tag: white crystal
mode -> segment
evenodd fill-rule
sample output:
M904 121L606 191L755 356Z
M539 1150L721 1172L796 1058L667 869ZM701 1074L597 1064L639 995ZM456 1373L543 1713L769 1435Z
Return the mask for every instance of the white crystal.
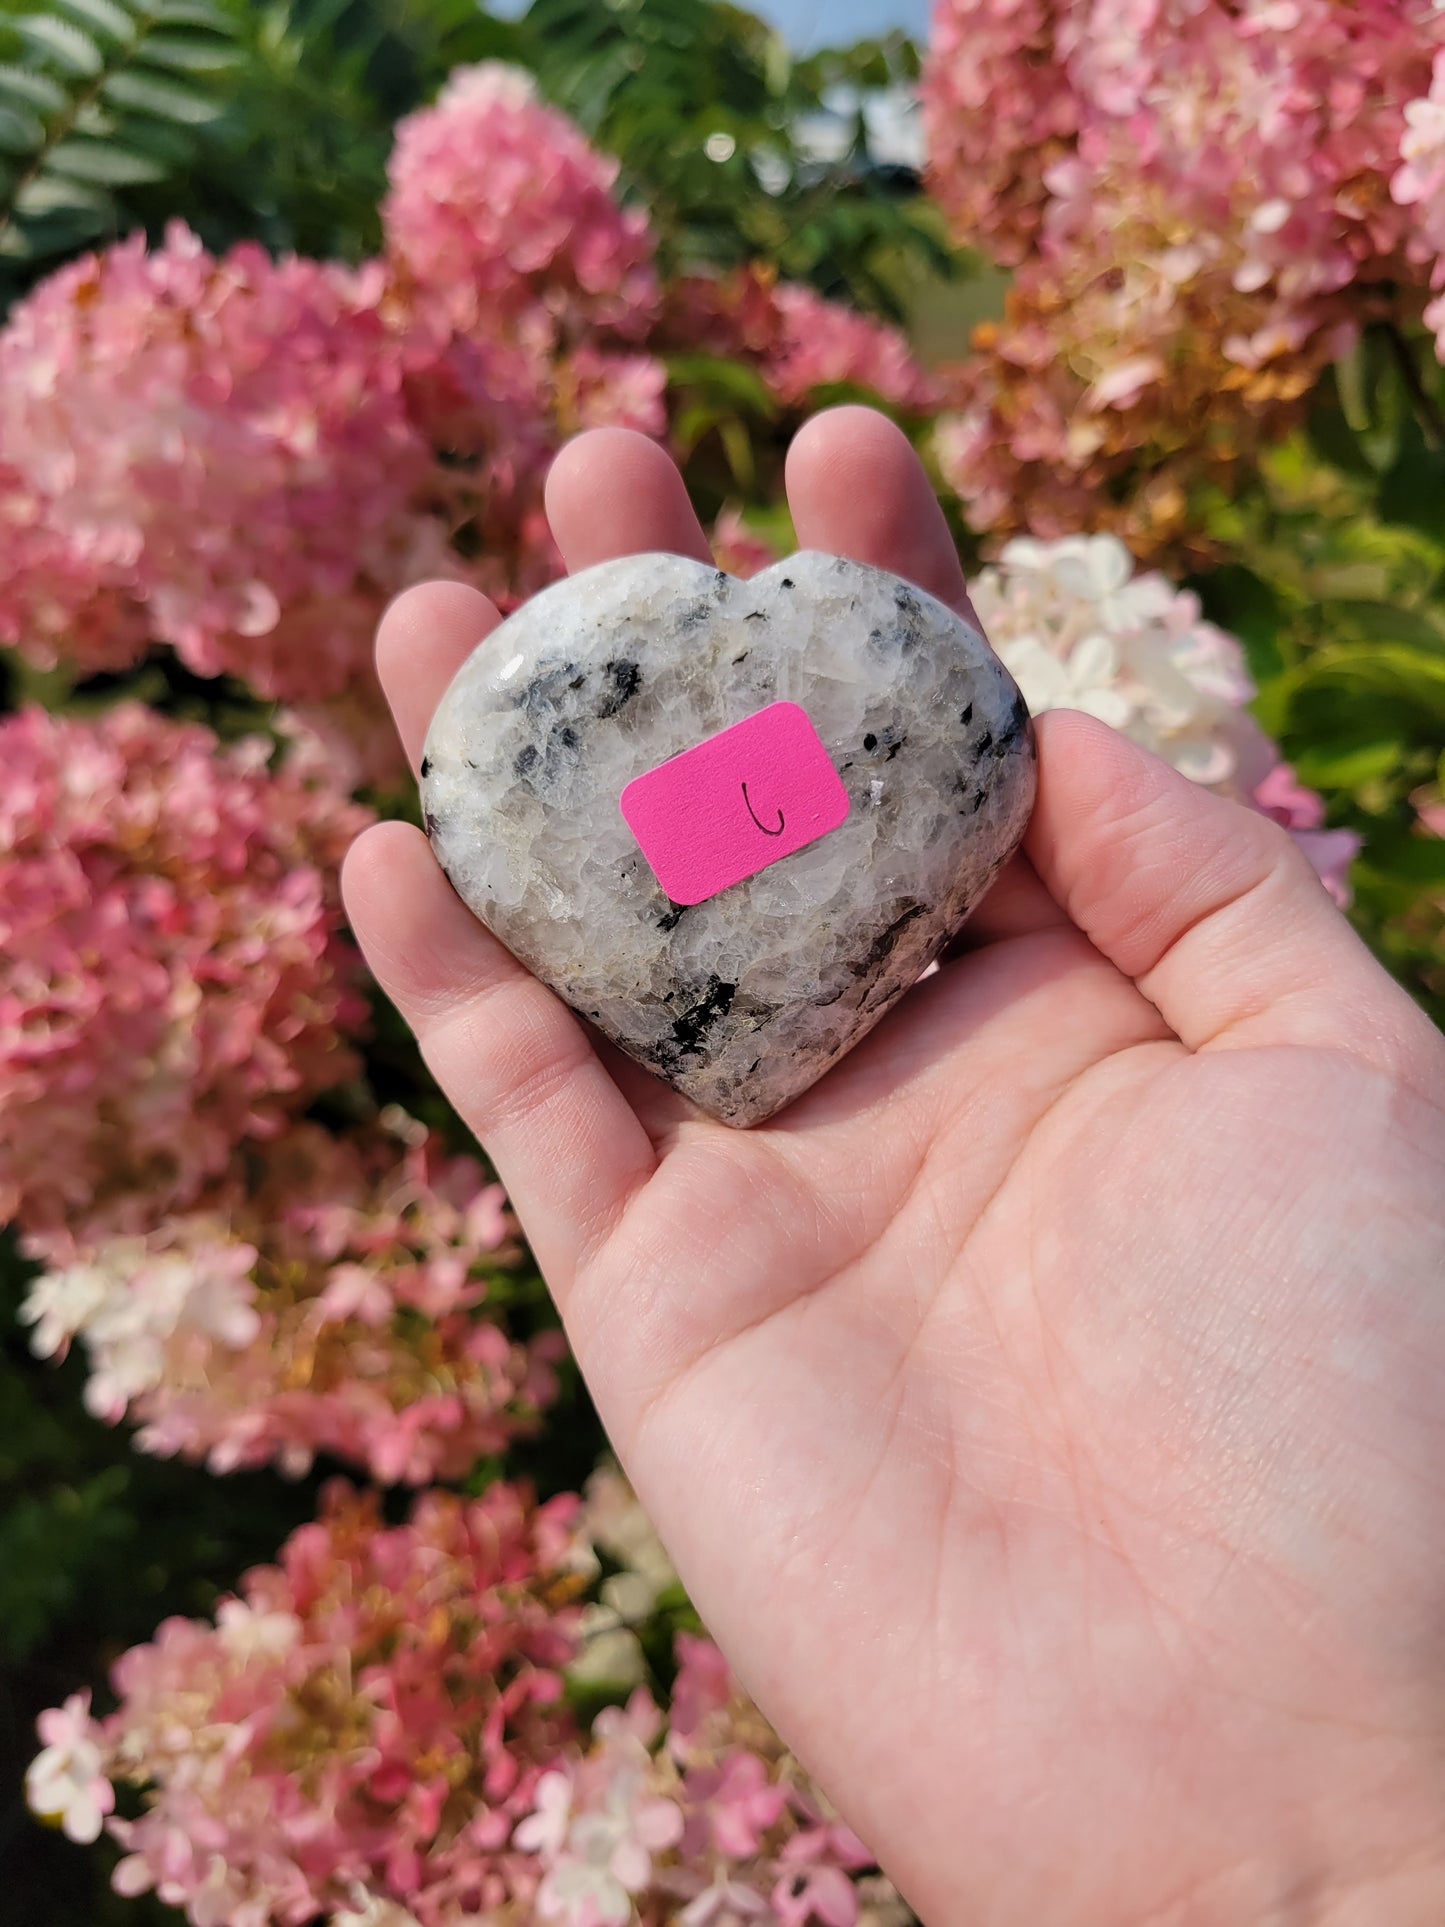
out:
M427 741L421 789L432 846L458 893L515 955L617 1044L724 1122L755 1124L795 1099L862 1037L921 974L977 904L1023 836L1035 793L1033 736L1019 691L977 633L944 605L891 575L831 556L804 552L747 583L673 555L628 557L578 575L535 598L472 654L440 704ZM629 781L779 700L807 711L854 805L841 828L702 903L681 910L664 895L618 807Z

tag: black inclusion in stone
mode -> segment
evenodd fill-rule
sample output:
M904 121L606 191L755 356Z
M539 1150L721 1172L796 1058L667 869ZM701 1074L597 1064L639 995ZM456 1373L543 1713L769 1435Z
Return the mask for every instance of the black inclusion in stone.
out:
M670 932L675 929L689 906L672 903L669 912L659 919L657 928L665 932Z
M430 775L432 766L430 758L424 757L420 766L420 775L423 780L427 779Z
M674 1061L703 1055L709 1032L718 1021L726 1017L731 1008L737 989L736 983L723 981L717 975L713 975L703 996L673 1022L671 1039L664 1043L661 1054Z
M781 582L781 588L785 590L792 590L796 587L794 580L790 578L784 578Z
M642 679L638 663L627 659L618 659L607 663L602 671L608 688L595 712L600 719L610 718L620 712L637 693Z
M865 751L870 753L877 748L878 739L875 733L871 733L866 734L863 740L863 746Z
M971 723L974 711L974 706L971 701L962 711L960 717L961 724L966 727Z
M1008 722L1000 738L1000 745L1010 744L1025 734L1029 726L1030 716L1025 700L1020 692L1016 692L1013 701Z
M526 777L539 761L539 750L535 744L526 744L518 753L514 761L514 772L519 777Z
M979 737L974 747L977 755L981 756L985 754L993 747L994 739L992 731L985 730Z

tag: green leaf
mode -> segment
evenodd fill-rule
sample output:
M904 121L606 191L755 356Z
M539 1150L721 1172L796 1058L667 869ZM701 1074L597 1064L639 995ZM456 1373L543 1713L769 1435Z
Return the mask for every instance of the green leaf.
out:
M45 129L41 121L25 110L0 103L0 151L8 153L26 155L36 152L44 145Z
M100 190L84 183L44 174L26 183L15 199L16 212L27 217L44 217L63 212L78 211L109 213L111 206L110 198Z
M1378 512L1385 520L1420 529L1439 540L1445 540L1445 452L1429 450L1418 434L1402 448L1398 458L1382 480L1377 499Z
M140 22L112 0L55 0L65 11L78 17L84 25L121 42L134 41L140 31Z
M156 181L163 178L168 170L159 162L112 144L73 139L60 142L47 157L46 165L69 179L116 187Z
M1268 581L1243 564L1225 564L1192 585L1201 596L1207 616L1243 641L1252 675L1260 681L1279 673L1283 666L1280 638L1284 623L1280 594Z
M218 102L170 80L135 69L115 73L104 82L102 90L106 98L119 105L163 119L193 125L200 125L217 118L223 110Z
M65 90L46 74L9 64L0 64L0 98L22 103L42 114L59 113L67 107L69 98Z
M1333 648L1317 653L1291 679L1302 694L1307 688L1322 693L1329 689L1332 700L1338 700L1336 690L1349 690L1351 701L1357 696L1381 696L1394 698L1407 705L1423 726L1435 726L1445 721L1445 655L1422 652L1401 644L1377 643Z
M105 66L104 56L91 38L69 22L51 15L31 14L16 20L18 30L56 61L66 72L88 77L101 73Z
M1403 745L1397 740L1390 739L1334 750L1313 746L1295 751L1293 760L1298 776L1309 786L1320 790L1354 792L1382 778L1389 777L1400 767L1404 754Z
M7 1655L21 1659L44 1637L54 1620L72 1608L79 1592L134 1534L135 1523L117 1504L129 1487L128 1469L115 1465L76 1486L60 1486L41 1499L23 1497L0 1516L0 1626Z
M1392 603L1367 600L1340 599L1335 606L1340 618L1360 634L1374 640L1403 643L1445 654L1445 624L1429 611L1404 607Z
M1376 472L1345 413L1339 406L1323 402L1311 409L1306 426L1306 434L1311 447L1324 461L1350 475L1375 478Z
M153 34L147 37L142 47L142 56L146 63L180 72L205 74L223 71L236 66L241 57L236 48L213 38L188 37L180 35Z
M1390 852L1390 868L1393 875L1415 882L1437 885L1445 884L1445 838L1426 835L1416 835L1400 840Z
M228 36L234 33L234 21L222 11L199 0L152 0L148 10L157 22L166 26L207 28Z
M670 384L681 387L696 387L715 397L726 397L731 403L771 418L778 414L777 404L759 374L743 363L701 354L687 354L670 357L667 364Z

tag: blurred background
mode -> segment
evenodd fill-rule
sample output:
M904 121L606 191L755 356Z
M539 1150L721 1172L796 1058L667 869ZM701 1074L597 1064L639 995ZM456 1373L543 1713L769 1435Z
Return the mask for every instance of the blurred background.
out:
M461 1157L467 1138L347 952L334 891L340 850L368 816L415 812L369 677L370 632L390 595L422 574L456 574L513 606L557 573L539 499L550 456L579 427L618 421L668 442L729 567L746 574L790 546L780 469L805 415L843 399L884 407L912 437L938 486L993 636L1035 707L1083 706L1291 828L1377 954L1438 1020L1445 1018L1445 390L1437 345L1445 336L1445 17L1423 0L1384 9L957 0L531 0L0 0L0 1211L0 1919L58 1927L160 1927L181 1914L110 1890L113 1847L82 1848L28 1812L21 1786L38 1712L90 1687L169 1614L198 1617L316 1513L322 1480L339 1467L384 1489L381 1517L406 1517L410 1487L581 1489L604 1444L513 1234L459 1229L442 1178L419 1178L428 1227L375 1233L375 1161ZM347 1325L325 1376L288 1321L347 1266L390 1279L398 1250L463 1252L517 1377L508 1400L397 1445L419 1389L464 1383L453 1324L409 1303L380 1348ZM221 1342L186 1323L203 1229L248 1294L244 1336ZM641 1639L661 1695L687 1602L660 1589ZM374 1228L341 1251L315 1225L343 1193ZM336 1391L365 1381L365 1425Z

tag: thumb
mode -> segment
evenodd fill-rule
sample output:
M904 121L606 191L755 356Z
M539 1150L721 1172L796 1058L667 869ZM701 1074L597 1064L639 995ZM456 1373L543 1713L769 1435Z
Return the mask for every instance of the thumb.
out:
M1434 1027L1368 953L1286 832L1262 814L1203 789L1105 725L1083 715L1060 711L1038 719L1041 788L1025 849L1053 898L1104 955L1137 984L1190 1049L1291 1044L1348 1050L1413 1083L1443 1047Z

